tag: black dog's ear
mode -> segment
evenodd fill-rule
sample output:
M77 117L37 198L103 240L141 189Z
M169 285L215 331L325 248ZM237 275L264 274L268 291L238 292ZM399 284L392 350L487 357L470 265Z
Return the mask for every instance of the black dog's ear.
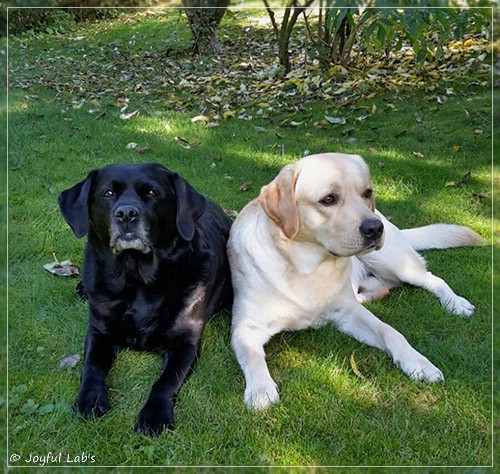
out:
M177 200L177 206L176 225L180 235L184 240L191 241L193 238L195 230L195 222L202 216L206 209L207 203L205 197L196 191L186 180L176 173L173 173L170 178Z
M87 234L89 230L89 219L88 204L93 175L96 173L93 170L85 179L74 186L64 191L59 195L58 200L59 205L62 215L73 231L77 238L81 238Z

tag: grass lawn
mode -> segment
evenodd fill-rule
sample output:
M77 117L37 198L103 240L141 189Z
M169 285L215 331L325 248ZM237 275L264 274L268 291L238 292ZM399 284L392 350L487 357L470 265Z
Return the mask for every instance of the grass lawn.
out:
M248 413L243 402L244 378L229 346L230 314L219 314L205 328L201 360L177 399L175 432L151 439L132 433L135 420L161 364L155 355L125 351L120 354L108 378L112 411L100 420L83 421L70 411L78 389L81 366L62 370L57 363L63 356L82 353L86 324L86 305L75 295L76 280L51 276L42 266L57 257L80 265L84 242L77 240L60 216L57 195L83 178L91 169L115 162L159 162L185 176L199 191L219 202L227 210L240 210L287 163L319 150L361 153L371 167L377 205L398 227L409 227L438 222L465 224L491 240L491 99L487 73L480 71L457 79L432 82L429 77L393 90L365 81L353 86L356 97L331 95L341 86L331 83L330 99L309 93L313 89L306 78L277 88L275 104L268 92L280 79L263 76L261 89L254 93L255 76L246 71L249 53L263 52L254 61L269 61L273 48L238 44L251 15L264 16L262 11L233 14L224 21L221 33L234 54L216 61L185 58L189 37L179 14L128 14L106 22L80 26L59 35L11 39L9 51L9 179L8 460L15 466L34 465L29 456L62 455L54 464L108 466L193 465L382 466L486 466L492 464L492 368L491 247L424 252L430 269L476 306L476 313L468 320L446 313L432 294L413 287L402 287L369 309L403 333L409 342L443 370L446 383L430 386L412 381L397 369L384 353L363 345L330 328L282 334L273 338L266 348L271 373L281 389L281 403L264 413ZM257 39L266 40L266 28L254 26ZM191 118L208 113L210 126ZM336 126L324 117L341 118Z

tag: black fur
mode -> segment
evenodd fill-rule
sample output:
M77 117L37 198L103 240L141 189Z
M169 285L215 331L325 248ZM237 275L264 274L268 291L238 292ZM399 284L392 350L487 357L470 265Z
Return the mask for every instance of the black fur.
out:
M164 360L163 372L152 388L148 400L139 415L135 431L154 436L173 427L173 404L179 388L189 374L198 355L204 324L213 314L231 305L232 294L226 250L230 221L219 206L194 190L182 177L157 164L134 165L116 164L92 171L84 181L61 193L59 200L60 210L78 238L88 234L84 256L82 282L78 293L88 298L89 320L81 385L74 407L85 417L104 415L110 408L105 378L117 353L123 347L160 353Z

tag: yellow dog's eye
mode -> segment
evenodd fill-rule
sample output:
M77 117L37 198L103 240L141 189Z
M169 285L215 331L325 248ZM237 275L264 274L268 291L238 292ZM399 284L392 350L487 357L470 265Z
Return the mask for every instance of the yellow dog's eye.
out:
M339 200L339 199L338 195L333 194L329 194L321 200L320 201L321 204L327 206L336 205Z
M368 189L364 192L363 197L366 199L368 199L372 197L373 195L373 191L370 189Z

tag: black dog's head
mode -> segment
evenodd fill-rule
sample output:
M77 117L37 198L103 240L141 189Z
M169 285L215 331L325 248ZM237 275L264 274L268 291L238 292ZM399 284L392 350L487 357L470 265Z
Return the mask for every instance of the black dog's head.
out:
M128 250L134 250L146 254L150 252L153 247L172 240L177 235L187 241L192 241L194 234L196 221L206 210L206 199L180 176L157 164L115 164L91 171L86 179L60 194L59 205L64 218L79 239L88 233L103 245L112 249L116 255Z

